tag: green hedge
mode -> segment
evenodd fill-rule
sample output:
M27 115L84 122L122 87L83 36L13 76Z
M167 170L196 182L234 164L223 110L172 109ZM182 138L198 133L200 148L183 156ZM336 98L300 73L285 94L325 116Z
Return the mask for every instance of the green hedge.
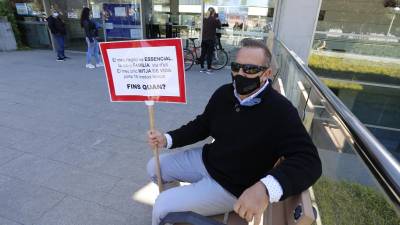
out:
M0 17L1 17L5 16L11 24L14 34L18 47L20 48L22 47L21 34L18 28L17 23L13 9L13 8L9 1L5 0L0 0Z
M375 189L355 183L343 181L334 181L323 176L313 187L321 219L323 225L400 225L400 218L389 204L385 201L385 197Z
M391 63L375 62L363 60L334 57L312 54L309 60L309 67L318 75L323 77L339 79L363 81L396 85L400 85L400 64Z
M362 91L364 89L362 85L359 84L346 82L333 80L327 79L322 78L322 82L331 89L346 89L358 91Z

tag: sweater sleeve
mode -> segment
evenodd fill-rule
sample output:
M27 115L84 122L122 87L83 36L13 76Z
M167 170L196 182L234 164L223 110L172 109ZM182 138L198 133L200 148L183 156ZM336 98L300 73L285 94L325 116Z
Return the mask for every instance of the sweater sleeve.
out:
M91 33L90 30L90 22L86 20L86 21L83 22L84 32L85 30L85 36L90 40L88 41L93 42L93 38Z
M55 27L54 18L51 16L50 16L47 18L48 26L52 34L56 34L57 33Z
M295 108L290 103L289 112L281 115L286 115L284 119L282 119L283 123L278 132L277 140L279 140L276 146L276 151L279 158L283 156L284 160L276 167L269 172L279 183L282 186L283 194L280 200L283 200L290 196L299 194L315 183L322 173L321 162L316 148L301 121Z
M215 92L207 104L203 113L199 115L193 120L189 122L181 127L175 130L167 132L172 138L172 143L171 149L188 145L192 144L205 139L210 136L210 120L213 113L214 104L215 100Z
M221 23L219 19L216 19L215 24L216 22L216 27L217 29L221 29L222 25L221 27Z

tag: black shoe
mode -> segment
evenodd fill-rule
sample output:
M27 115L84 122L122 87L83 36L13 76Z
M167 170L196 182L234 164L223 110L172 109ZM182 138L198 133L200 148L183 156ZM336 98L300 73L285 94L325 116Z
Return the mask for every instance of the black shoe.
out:
M58 61L65 61L64 58L61 58L59 57L55 60Z
M64 56L63 59L70 59L70 57Z

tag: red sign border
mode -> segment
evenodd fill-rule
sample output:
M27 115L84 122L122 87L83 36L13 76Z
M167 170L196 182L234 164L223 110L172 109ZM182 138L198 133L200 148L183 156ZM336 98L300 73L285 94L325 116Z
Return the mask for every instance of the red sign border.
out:
M105 70L107 78L110 96L110 101L121 102L133 101L137 102L148 101L165 102L178 103L182 103L186 104L185 74L183 57L182 44L182 40L179 38L173 38L169 39L161 39L139 40L122 41L112 42L105 42L99 43L101 53L105 67ZM115 90L114 82L113 82L110 64L107 49L133 48L148 47L161 47L164 46L175 46L176 50L176 54L177 60L183 63L177 63L178 69L179 96L152 96L130 95L116 95Z

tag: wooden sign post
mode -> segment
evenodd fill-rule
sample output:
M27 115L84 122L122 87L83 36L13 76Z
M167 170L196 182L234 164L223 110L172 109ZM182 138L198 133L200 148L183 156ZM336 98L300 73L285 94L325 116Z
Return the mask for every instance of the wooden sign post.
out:
M161 172L159 156L159 150L157 146L153 149L153 154L155 158L156 162L156 169L157 181L160 194L163 190L163 183L161 177ZM150 130L154 130L155 129L154 120L154 101L147 101L145 102L148 107L149 117L150 126Z

